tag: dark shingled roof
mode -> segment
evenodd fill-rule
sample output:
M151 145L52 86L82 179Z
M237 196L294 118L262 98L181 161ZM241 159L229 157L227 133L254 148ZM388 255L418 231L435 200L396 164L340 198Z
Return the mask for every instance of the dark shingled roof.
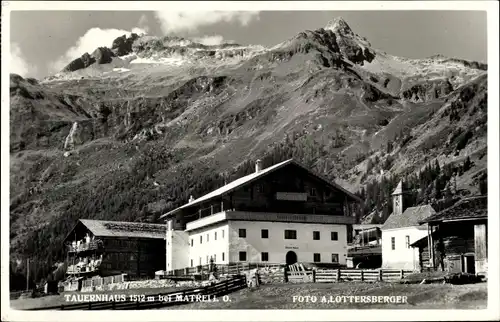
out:
M452 221L461 220L478 219L487 218L487 196L476 196L467 198L461 200L452 206L438 213L421 220L421 223L435 222Z
M407 208L403 213L398 215L394 213L389 216L386 221L382 227L382 230L399 228L417 226L417 227L421 224L418 222L436 213L432 206L428 205L421 205L423 206L411 207Z
M160 239L164 239L166 235L166 225L158 224L131 222L106 221L98 220L80 219L80 222L84 225L97 237L118 237L141 238Z

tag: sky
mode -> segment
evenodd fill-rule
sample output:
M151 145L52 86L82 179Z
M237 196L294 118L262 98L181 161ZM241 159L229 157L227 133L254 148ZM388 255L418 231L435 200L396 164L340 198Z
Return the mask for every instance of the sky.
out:
M111 46L112 40L128 32L146 33L155 36L172 35L193 38L207 44L216 44L222 41L232 41L242 44L260 44L266 46L272 46L292 37L301 31L318 29L327 25L329 21L337 17L343 17L354 32L367 38L373 47L394 55L411 58L424 58L436 54L476 61L487 62L487 36L486 11L407 11L233 11L229 12L215 11L204 12L182 11L11 11L11 72L17 73L25 77L41 78L56 73L72 60L77 58L87 51L90 53L99 46Z

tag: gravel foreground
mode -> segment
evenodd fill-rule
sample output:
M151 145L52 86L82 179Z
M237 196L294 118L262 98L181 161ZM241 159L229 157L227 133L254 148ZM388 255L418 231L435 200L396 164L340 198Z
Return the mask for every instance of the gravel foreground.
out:
M228 295L223 298L219 297L217 302L197 302L161 308L160 309L190 310L207 309L483 309L487 308L487 283L482 283L463 285L439 284L426 284L366 283L344 282L342 283L313 283L291 284L268 284L255 288L247 288ZM11 300L11 308L20 310L32 308L67 304L63 294L32 299ZM407 297L406 303L360 303L350 302L349 299L342 303L328 302L329 299L334 299L340 296L394 296ZM152 294L171 291L174 289L141 289L106 292L95 292L91 294ZM322 303L323 296L327 299L327 303ZM311 301L312 297L316 297L316 303ZM79 294L73 292L69 292L65 294ZM305 299L308 295L310 300Z
M262 285L258 288L242 290L229 295L229 301L225 302L221 297L218 302L197 302L164 309L184 309L188 310L207 309L483 309L487 308L487 283L482 283L465 285L435 284L420 285L375 283L371 284L365 283L339 283L329 284L310 283L308 284L296 284ZM320 303L324 295L327 300L339 296L407 296L407 303L378 303L374 304L366 303ZM298 296L315 296L317 300L315 303L303 301L298 302Z

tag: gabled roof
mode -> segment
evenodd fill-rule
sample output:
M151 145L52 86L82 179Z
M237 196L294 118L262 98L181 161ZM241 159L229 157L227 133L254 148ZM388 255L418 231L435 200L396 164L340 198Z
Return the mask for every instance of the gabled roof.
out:
M428 205L421 205L423 206L411 207L407 208L403 213L398 215L394 213L389 216L383 226L382 225L382 230L409 227L419 226L421 224L418 222L436 213L432 206Z
M418 248L421 247L426 247L428 244L428 235L426 235L409 245L412 247ZM438 235L437 231L433 233L432 234L433 240L435 240L437 235Z
M321 180L330 186L343 192L350 199L358 202L362 201L359 198L350 192L338 185L329 181L321 176L312 172L308 169L293 159L289 159L269 167L242 177L233 181L228 184L209 193L169 212L161 216L160 219L168 216L180 210L197 205L203 202L226 194L252 182L286 166L293 164L300 167Z
M141 238L160 239L164 239L166 235L166 225L162 224L157 224L133 222L107 221L98 220L80 219L79 221L97 237L118 237Z
M463 199L459 201L451 207L447 208L440 212L427 217L422 219L420 223L439 222L454 221L476 219L482 219L488 217L487 201L487 196L475 196Z

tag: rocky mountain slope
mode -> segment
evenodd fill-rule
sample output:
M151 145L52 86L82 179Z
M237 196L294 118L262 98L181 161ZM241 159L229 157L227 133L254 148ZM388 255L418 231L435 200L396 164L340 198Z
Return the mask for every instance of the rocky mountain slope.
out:
M40 260L38 276L47 273L52 262L61 256L61 240L78 218L134 220L154 220L163 212L186 201L190 195L200 195L245 172L254 159L263 158L268 164L292 156L354 192L368 184L391 178L391 182L421 170L426 164L460 165L469 157L470 167L454 172L455 193L478 193L478 178L486 176L487 150L487 65L439 56L422 59L409 59L393 56L376 49L364 38L354 33L341 17L321 29L303 32L271 48L231 44L205 46L183 38L140 36L134 34L116 39L110 48L102 47L73 61L59 73L40 81L11 75L10 140L11 162L10 187L11 250L13 257L34 256Z

